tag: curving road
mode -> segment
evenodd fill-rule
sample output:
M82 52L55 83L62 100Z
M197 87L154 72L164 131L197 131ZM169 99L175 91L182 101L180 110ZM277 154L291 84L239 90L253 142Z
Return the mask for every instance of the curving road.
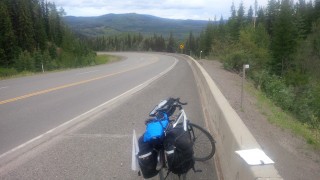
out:
M0 154L1 154L59 125L88 110L93 108L130 89L140 84L163 71L175 62L175 58L166 58L163 56L145 55L135 54L126 54L130 59L109 65L79 69L57 73L0 81L0 111Z
M130 171L131 163L131 148L132 132L134 128L139 136L144 130L144 120L147 114L160 100L170 96L179 97L189 102L186 111L191 119L197 124L204 125L202 112L197 89L191 69L186 61L180 56L173 57L169 55L141 53L115 53L127 58L121 61L107 65L46 74L29 77L0 81L0 179L143 179L134 172ZM190 172L188 176L192 179L217 179L212 161L197 163L196 167L203 170L203 174ZM158 75L164 72L171 70L163 76ZM48 136L56 131L60 131L53 136ZM14 154L14 158L6 159ZM37 140L42 142L36 144Z

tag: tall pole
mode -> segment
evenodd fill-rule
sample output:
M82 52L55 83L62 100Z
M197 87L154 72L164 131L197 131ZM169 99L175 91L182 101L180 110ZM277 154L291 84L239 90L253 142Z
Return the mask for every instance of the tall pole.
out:
M42 70L43 74L44 73L44 69L43 62L41 62Z
M241 95L241 110L243 107L243 92L244 86L245 72L245 65L243 65L243 69L242 82Z
M201 59L201 55L202 51L200 51L200 61Z
M243 107L243 103L244 89L244 82L246 77L245 70L249 68L249 65L248 64L244 64L243 67L242 83L241 94L241 110Z

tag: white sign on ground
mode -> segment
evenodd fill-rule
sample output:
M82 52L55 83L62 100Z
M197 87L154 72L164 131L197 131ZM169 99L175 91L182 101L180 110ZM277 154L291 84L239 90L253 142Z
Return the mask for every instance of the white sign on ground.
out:
M247 164L252 165L257 165L272 164L274 163L262 150L258 149L247 149L249 150L244 150L236 151L236 153L240 155L247 163Z

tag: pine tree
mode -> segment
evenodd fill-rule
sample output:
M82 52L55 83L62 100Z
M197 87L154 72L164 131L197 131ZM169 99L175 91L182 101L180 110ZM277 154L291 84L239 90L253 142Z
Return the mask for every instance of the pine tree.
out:
M273 37L271 45L271 49L273 54L273 58L272 67L274 72L279 75L284 75L285 71L292 65L292 60L296 47L296 28L294 24L293 13L293 9L292 5L289 0L282 0L280 8L279 16L275 20L273 31Z
M19 12L18 21L18 29L15 31L17 31L18 39L19 46L24 50L26 50L30 52L33 52L35 48L34 35L33 27L33 23L31 17L31 10L29 9L30 1L26 0L20 0L19 3L18 8Z
M313 16L314 16L314 22L319 19L320 19L320 0L315 0L314 4L315 4Z
M52 40L51 37L50 29L49 16L49 3L46 1L45 3L44 0L41 0L41 7L43 14L44 21L44 25L46 33L48 40Z
M232 2L231 11L231 15L230 19L235 19L237 15L236 16L236 11L235 7L234 2Z
M269 0L266 12L266 25L268 33L271 35L273 31L275 20L279 13L280 7L279 9L280 5L279 2L278 2L275 0Z
M256 26L260 24L266 26L266 20L265 13L263 8L260 8L257 13L256 22Z
M243 5L243 2L241 2L238 10L237 17L238 24L237 26L239 27L237 27L239 30L240 32L240 28L244 26L245 22L245 9Z
M254 22L254 16L253 18L254 14L254 13L251 5L248 11L247 20L247 21L250 25L251 24Z
M173 33L171 31L170 34L167 47L167 52L173 53L174 51L175 53L175 41L173 37Z
M189 35L189 37L186 43L185 48L187 52L187 53L191 55L191 54L196 52L196 44L195 39L192 32L190 32Z
M37 48L42 50L43 52L46 48L47 36L45 28L44 13L39 3L36 3L34 6L34 24L35 40L37 44Z
M233 2L232 4L231 9L231 14L232 14L227 24L228 30L229 35L231 36L232 40L237 40L239 36L239 32L237 18L235 7Z
M13 60L15 53L16 44L15 43L15 38L9 14L6 4L3 3L5 2L0 2L0 35L1 33L0 40L0 66L5 67L9 67L14 64Z

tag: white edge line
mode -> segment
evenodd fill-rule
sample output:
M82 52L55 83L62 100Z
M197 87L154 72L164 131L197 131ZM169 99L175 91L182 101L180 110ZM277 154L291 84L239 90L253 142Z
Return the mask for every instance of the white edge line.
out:
M159 78L163 75L170 71L176 65L178 61L175 57L175 61L173 65L172 65L167 69L156 76L137 86L127 91L120 95L119 95L112 99L90 110L68 121L46 132L24 143L4 153L0 155L0 159L32 143L37 140L38 140L47 135L53 132L59 128L61 128L74 121L102 107L122 97L123 96L131 93L132 94L142 89L155 80Z
M97 72L100 70L95 70L93 71L89 71L81 73L77 73L76 75L80 75L92 73Z
M2 89L5 89L9 87L7 86L3 87L0 87L0 91Z

